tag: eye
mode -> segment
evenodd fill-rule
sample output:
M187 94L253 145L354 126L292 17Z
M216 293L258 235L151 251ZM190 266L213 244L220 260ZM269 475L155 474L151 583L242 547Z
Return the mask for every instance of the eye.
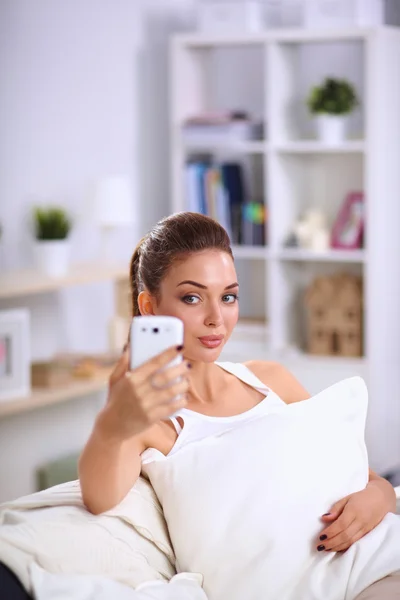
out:
M223 302L228 304L232 304L238 301L239 300L239 296L236 294L227 294L223 296Z
M182 298L182 301L188 304L196 304L201 301L200 300L197 296L193 295L187 295Z

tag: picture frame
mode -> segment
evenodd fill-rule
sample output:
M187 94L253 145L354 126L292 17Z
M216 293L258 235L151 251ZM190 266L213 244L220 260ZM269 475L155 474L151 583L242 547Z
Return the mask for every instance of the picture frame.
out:
M0 402L11 400L29 395L31 389L30 350L30 315L28 310L24 309L0 310Z
M364 227L365 214L364 207L364 194L361 192L351 192L346 197L334 223L331 236L331 247L335 249L343 249L352 250L363 248Z

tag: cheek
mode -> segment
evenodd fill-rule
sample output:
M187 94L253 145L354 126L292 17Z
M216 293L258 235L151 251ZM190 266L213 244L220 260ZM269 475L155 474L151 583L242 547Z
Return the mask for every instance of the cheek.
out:
M202 320L201 311L195 309L195 307L187 305L179 299L171 298L172 299L162 301L157 308L157 314L177 317L183 321L186 330L191 330L196 323Z
M239 318L239 306L237 302L232 306L227 306L224 312L224 320L225 326L229 332L230 331L236 326Z

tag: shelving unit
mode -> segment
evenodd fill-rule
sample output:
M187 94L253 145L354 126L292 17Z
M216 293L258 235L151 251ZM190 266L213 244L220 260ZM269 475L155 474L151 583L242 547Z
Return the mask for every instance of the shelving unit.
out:
M400 238L398 231L400 220L400 118L400 77L397 65L400 58L400 30L388 27L370 29L312 30L272 30L261 33L229 36L194 34L175 35L171 41L170 70L171 191L172 212L187 210L183 174L186 161L194 149L181 143L182 122L200 112L241 107L247 71L234 72L239 52L255 52L253 80L262 84L258 100L251 99L250 109L257 108L266 126L267 140L203 148L219 157L225 150L228 155L241 152L247 160L262 160L263 196L268 209L267 236L268 248L234 247L234 254L240 264L246 262L246 272L256 261L261 262L262 277L255 276L250 287L247 281L241 295L241 302L262 293L265 318L268 322L268 340L262 353L264 357L290 361L293 354L310 370L341 368L344 374L361 372L367 380L371 399L367 434L370 438L374 464L382 470L400 462L400 410L394 403L400 396ZM297 332L302 318L299 310L299 298L305 287L315 275L336 270L354 272L364 277L364 354L358 359L312 357L304 354ZM304 108L304 85L313 79L304 70L303 52L318 45L318 50L333 46L343 44L361 60L357 75L358 90L362 98L361 136L359 130L339 147L326 146L310 136L311 122ZM365 249L352 251L331 250L321 253L284 247L284 241L294 222L305 208L317 206L323 209L332 223L347 193L363 190L366 198ZM221 94L221 85L213 70L213 61L217 62L231 50L235 55L222 77L230 77L225 98ZM337 65L327 61L324 76L345 72L349 65Z
M112 281L116 284L127 280L128 272L128 266L118 265L103 265L99 263L75 264L63 278L53 278L40 273L35 270L23 270L0 274L0 300L6 300L57 291L64 288L108 281ZM109 370L103 370L94 377L89 379L77 379L66 385L59 388L33 388L30 394L26 397L0 401L0 420L12 416L86 396L106 390Z

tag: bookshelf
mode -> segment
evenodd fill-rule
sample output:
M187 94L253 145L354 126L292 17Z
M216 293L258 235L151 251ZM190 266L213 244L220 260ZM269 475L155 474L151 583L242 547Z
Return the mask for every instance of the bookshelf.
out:
M258 161L263 198L268 210L266 229L267 247L234 246L240 282L242 274L247 278L241 293L241 305L256 294L261 295L268 334L255 349L242 342L242 358L252 358L246 352L292 364L293 360L311 373L336 369L337 375L361 374L368 382L370 397L367 431L374 464L378 470L400 463L400 369L400 237L398 233L400 218L400 137L400 77L396 65L400 55L400 30L388 27L370 29L354 28L334 30L277 29L254 34L230 35L179 34L172 37L170 51L171 210L175 212L188 209L184 181L184 171L187 160L195 150L212 152L217 157L227 155L248 161ZM312 137L307 116L296 110L300 92L311 79L300 60L305 48L331 48L332 44L343 45L362 59L357 75L362 100L361 127L346 141L335 147L327 146ZM364 332L363 355L358 359L331 357L313 357L304 353L298 331L302 316L299 299L307 284L318 274L328 274L338 270L363 276ZM329 250L317 253L304 249L284 247L284 241L295 219L309 206L317 206L325 211L330 223L334 219L347 193L356 190L363 190L366 198L365 248L358 250ZM244 68L235 76L235 61L241 53L254 53L246 64L253 65L253 80L260 82L257 99L249 101L250 111L259 115L266 124L266 139L225 145L194 147L182 142L182 126L186 118L202 112L229 108L235 110L243 100L249 74ZM215 74L214 63L220 63L221 54L225 59L224 83L229 97L220 105L222 85ZM325 76L348 69L349 65L326 63ZM256 263L257 272L249 283L248 274ZM234 357L239 359L240 351L235 347ZM233 51L231 62L225 57Z

